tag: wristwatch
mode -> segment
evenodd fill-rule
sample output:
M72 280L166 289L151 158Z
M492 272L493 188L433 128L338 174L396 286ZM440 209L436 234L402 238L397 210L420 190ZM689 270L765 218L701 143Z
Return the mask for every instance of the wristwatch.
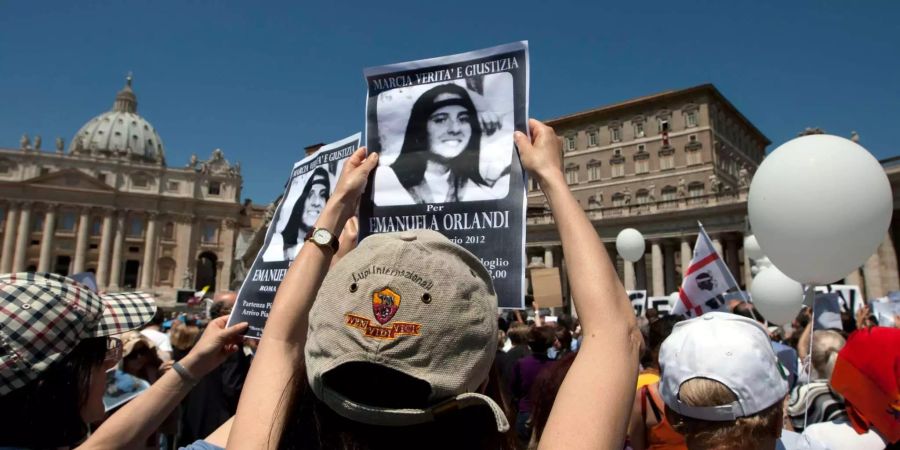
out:
M337 238L333 233L326 229L322 228L314 228L307 232L305 239L305 241L310 241L319 246L320 247L329 247L336 253L339 248L339 243Z

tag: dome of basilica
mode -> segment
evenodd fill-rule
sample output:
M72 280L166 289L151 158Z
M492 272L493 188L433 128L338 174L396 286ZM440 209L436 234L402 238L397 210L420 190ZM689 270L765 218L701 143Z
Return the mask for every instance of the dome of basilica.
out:
M137 100L132 88L132 78L129 74L125 87L118 92L112 109L93 118L80 128L70 143L69 152L74 155L82 155L101 156L161 164L165 164L164 147L161 139L151 124L137 113Z

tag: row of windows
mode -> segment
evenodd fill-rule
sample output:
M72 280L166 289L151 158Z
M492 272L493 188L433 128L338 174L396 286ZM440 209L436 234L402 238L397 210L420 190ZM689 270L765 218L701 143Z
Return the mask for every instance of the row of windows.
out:
M56 231L74 233L77 228L78 215L74 212L64 211L57 216ZM127 237L140 238L144 236L145 224L145 219L139 216L131 216L126 222L125 233ZM217 243L219 225L215 222L206 222L202 225L201 234L201 242L206 243ZM89 230L90 236L98 237L102 235L102 226L103 218L93 216L90 220ZM175 240L175 226L173 222L166 222L162 227L160 237L164 240ZM43 232L45 213L40 212L33 215L31 225L32 232ZM5 211L0 210L3 214L5 220Z
M622 126L618 125L609 127L610 134L609 143L617 143L623 140ZM686 128L694 128L699 125L698 112L696 110L685 113L685 124ZM596 147L600 145L599 130L591 130L587 132L587 147ZM564 140L564 148L567 152L576 150L576 135L567 135ZM641 138L646 136L645 127L645 122L634 122L634 138ZM661 119L657 121L657 133L667 132L671 131L670 124L668 120Z
M615 159L610 162L610 173L611 178L617 178L625 176L626 161L624 159L616 160ZM595 161L591 161L586 165L587 173L587 181L598 181L601 179L600 170L601 163ZM565 172L566 179L569 184L576 184L580 182L579 175L580 166L571 164L566 167ZM659 171L670 170L675 168L675 157L674 153L659 156ZM650 173L650 158L634 160L634 173L637 175ZM686 160L688 166L693 165L702 164L702 153L697 150L686 151Z

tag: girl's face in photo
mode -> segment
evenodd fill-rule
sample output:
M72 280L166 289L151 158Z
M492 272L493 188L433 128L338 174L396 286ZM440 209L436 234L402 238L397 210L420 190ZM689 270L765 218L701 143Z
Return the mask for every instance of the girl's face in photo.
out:
M427 128L430 152L446 159L456 158L467 146L472 135L471 114L464 107L457 105L448 105L435 110L428 119Z
M304 224L308 227L312 227L323 209L326 202L326 186L317 183L312 186L305 201L302 219Z

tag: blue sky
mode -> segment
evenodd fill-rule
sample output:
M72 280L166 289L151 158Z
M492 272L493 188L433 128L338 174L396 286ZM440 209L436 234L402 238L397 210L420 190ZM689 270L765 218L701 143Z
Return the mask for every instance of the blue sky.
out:
M261 204L275 198L305 145L335 140L363 129L365 89L361 71L364 67L455 53L522 39L530 40L532 62L531 115L544 119L656 92L711 82L774 142L770 150L810 125L844 137L856 129L864 145L880 159L900 154L896 139L900 108L900 2L890 1L693 2L573 2L409 1L337 2L123 1L63 2L0 1L0 146L16 147L22 133L40 134L49 148L57 135L68 141L84 122L109 108L128 71L134 71L140 113L157 128L165 144L169 165L184 166L192 152L207 158L214 148L223 148L228 159L243 163L244 195Z

